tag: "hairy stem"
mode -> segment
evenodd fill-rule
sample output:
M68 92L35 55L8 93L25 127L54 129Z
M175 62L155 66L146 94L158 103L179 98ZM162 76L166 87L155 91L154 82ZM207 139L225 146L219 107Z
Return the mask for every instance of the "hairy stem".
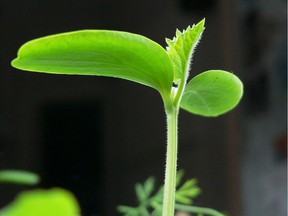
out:
M167 143L166 164L165 175L164 190L163 207L162 216L174 216L175 206L176 179L177 167L177 156L178 134L178 116L179 108L175 109L176 108L172 108L167 110Z

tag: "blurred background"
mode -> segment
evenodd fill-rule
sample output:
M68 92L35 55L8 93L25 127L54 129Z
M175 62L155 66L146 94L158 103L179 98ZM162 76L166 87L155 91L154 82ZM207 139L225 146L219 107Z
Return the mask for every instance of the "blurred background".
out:
M135 204L134 183L143 181L149 176L155 176L159 185L163 182L164 171L166 132L164 109L158 93L152 89L123 80L98 77L68 76L29 73L13 69L10 65L10 61L15 58L19 47L26 41L46 35L81 29L110 29L127 31L144 35L159 43L165 47L165 37L172 38L177 27L181 30L205 17L206 21L206 31L194 55L191 76L210 69L221 69L233 72L243 80L245 87L245 93L240 105L230 113L217 118L206 118L190 115L184 111L180 112L179 135L179 168L184 169L188 178L196 177L203 191L194 204L214 208L234 216L272 216L285 216L287 209L287 63L287 2L283 0L129 0L122 1L112 0L25 0L1 0L0 5L1 44L0 55L0 169L21 169L33 171L41 175L42 181L38 187L52 187L57 186L69 189L76 195L81 205L84 216L105 215L118 215L114 207L120 204ZM0 185L0 201L1 207L10 202L17 193L27 187Z

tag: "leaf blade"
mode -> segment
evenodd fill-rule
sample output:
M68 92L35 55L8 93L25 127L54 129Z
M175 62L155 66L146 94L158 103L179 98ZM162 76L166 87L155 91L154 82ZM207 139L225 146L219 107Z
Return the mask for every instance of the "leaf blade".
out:
M74 196L70 192L63 189L57 188L47 190L41 189L36 189L31 191L27 191L20 193L17 197L14 202L13 202L8 206L0 211L0 216L20 216L24 215L35 216L40 216L38 215L45 216L57 215L66 216L75 216L80 214L80 208Z
M174 69L174 82L177 84L179 80L187 81L189 70L190 64L192 60L192 57L196 47L200 40L204 30L205 19L204 19L197 24L192 26L193 27L190 26L182 32L177 29L176 34L176 36L172 39L174 40L166 39L167 45L168 43L167 51L172 61Z
M0 173L0 183L11 183L15 184L34 185L40 182L40 177L36 174L28 171L16 170L1 170Z
M173 68L171 60L165 50L157 43L143 36L126 32L103 30L82 30L48 36L31 41L23 45L18 52L18 57L12 61L12 66L24 70L35 72L40 72L60 74L89 75L94 75L121 78L140 83L166 93L170 92L173 80Z
M243 93L243 85L239 78L231 73L226 71L218 70L209 70L198 75L191 80L187 85L181 101L181 108L194 114L209 117L215 117L225 113L229 111L235 107L239 102L242 97Z

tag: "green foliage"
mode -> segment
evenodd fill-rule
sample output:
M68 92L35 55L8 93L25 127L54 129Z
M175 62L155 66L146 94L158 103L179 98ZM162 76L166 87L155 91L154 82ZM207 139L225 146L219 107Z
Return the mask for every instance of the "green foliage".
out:
M19 49L18 56L12 63L13 66L20 69L29 71L61 74L94 75L121 78L137 82L153 88L159 91L165 103L171 103L177 106L181 100L181 107L195 114L206 116L217 116L230 110L236 106L240 100L243 89L241 81L234 75L228 72L219 71L212 73L205 72L193 78L185 89L188 76L191 59L195 49L203 33L205 20L188 28L182 32L177 30L176 35L172 40L166 39L168 45L167 51L155 42L141 35L118 31L100 30L85 30L53 35L33 40L25 44ZM176 89L171 86L173 82L178 85ZM216 75L218 80L215 83Z
M64 74L96 75L121 78L137 82L154 88L164 95L169 94L173 80L173 68L172 63L166 51L160 45L149 39L140 35L117 31L99 30L84 30L54 35L45 37L28 42L21 47L18 53L18 58L13 61L12 65L17 68L28 71Z
M38 175L34 173L26 171L16 170L1 170L0 173L0 183L7 183L20 184L29 185L33 185L38 183L40 179Z
M196 179L192 179L185 181L181 186L181 182L184 175L184 171L182 170L181 170L177 172L176 185L177 189L176 194L175 200L176 198L176 203L186 204L189 205L193 204L193 199L197 197L201 192L201 191L197 184L198 183Z
M198 216L210 215L211 216L225 216L224 214L217 211L216 210L204 207L193 206L189 206L180 204L176 204L175 207L176 210L178 210L190 213L196 214Z
M196 46L198 44L201 37L205 28L204 26L205 22L204 18L203 20L196 25L194 24L191 28L190 26L185 30L182 32L177 29L176 33L176 37L172 38L174 40L166 39L166 43L168 44L167 51L173 63L174 69L174 83L177 83L184 78L185 82L188 77L189 68L193 53Z
M220 70L211 70L202 73L194 78L187 84L181 103L181 107L186 110L192 113L208 117L213 116L217 116L227 112L234 108L237 105L241 98L243 93L243 86L240 80L236 76L231 73Z
M53 188L55 189L45 190L39 189L20 193L15 201L7 207L0 211L0 216L79 216L80 212L79 207L76 200L73 195L69 192L65 190L57 188Z
M138 206L134 207L121 205L117 207L118 211L125 216L157 216L161 215L162 211L163 195L163 185L157 190L155 190L155 180L153 177L149 177L143 184L137 183L135 186L136 195L138 200ZM176 183L177 187L176 192L176 203L181 204L192 204L194 199L199 195L201 191L197 184L196 179L191 179L186 181L182 184L184 173L181 169L177 174Z

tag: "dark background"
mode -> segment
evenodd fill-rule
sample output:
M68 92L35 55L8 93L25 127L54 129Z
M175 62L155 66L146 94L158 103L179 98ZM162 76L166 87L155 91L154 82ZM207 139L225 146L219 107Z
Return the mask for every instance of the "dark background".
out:
M81 29L110 29L127 31L144 35L165 46L165 37L172 38L176 28L182 29L206 17L206 30L194 56L191 76L209 69L221 69L232 71L245 82L245 95L240 105L230 113L217 118L203 118L181 111L179 125L179 167L185 170L188 178L196 177L203 192L196 201L197 205L210 207L229 212L233 216L277 215L284 216L287 208L286 162L287 158L286 112L287 58L286 30L287 2L282 0L249 1L245 0L232 1L228 0L145 0L128 0L124 1L108 0L60 0L26 0L1 0L0 24L1 28L0 71L0 169L24 169L39 173L42 178L41 187L61 186L72 191L78 198L83 210L83 215L117 215L115 208L118 204L135 204L134 183L143 181L150 175L156 176L159 185L163 183L165 153L166 131L164 110L158 93L152 89L122 80L99 77L65 76L22 72L11 67L9 62L16 57L18 48L26 41L46 35ZM8 203L24 187L1 185L1 207Z

